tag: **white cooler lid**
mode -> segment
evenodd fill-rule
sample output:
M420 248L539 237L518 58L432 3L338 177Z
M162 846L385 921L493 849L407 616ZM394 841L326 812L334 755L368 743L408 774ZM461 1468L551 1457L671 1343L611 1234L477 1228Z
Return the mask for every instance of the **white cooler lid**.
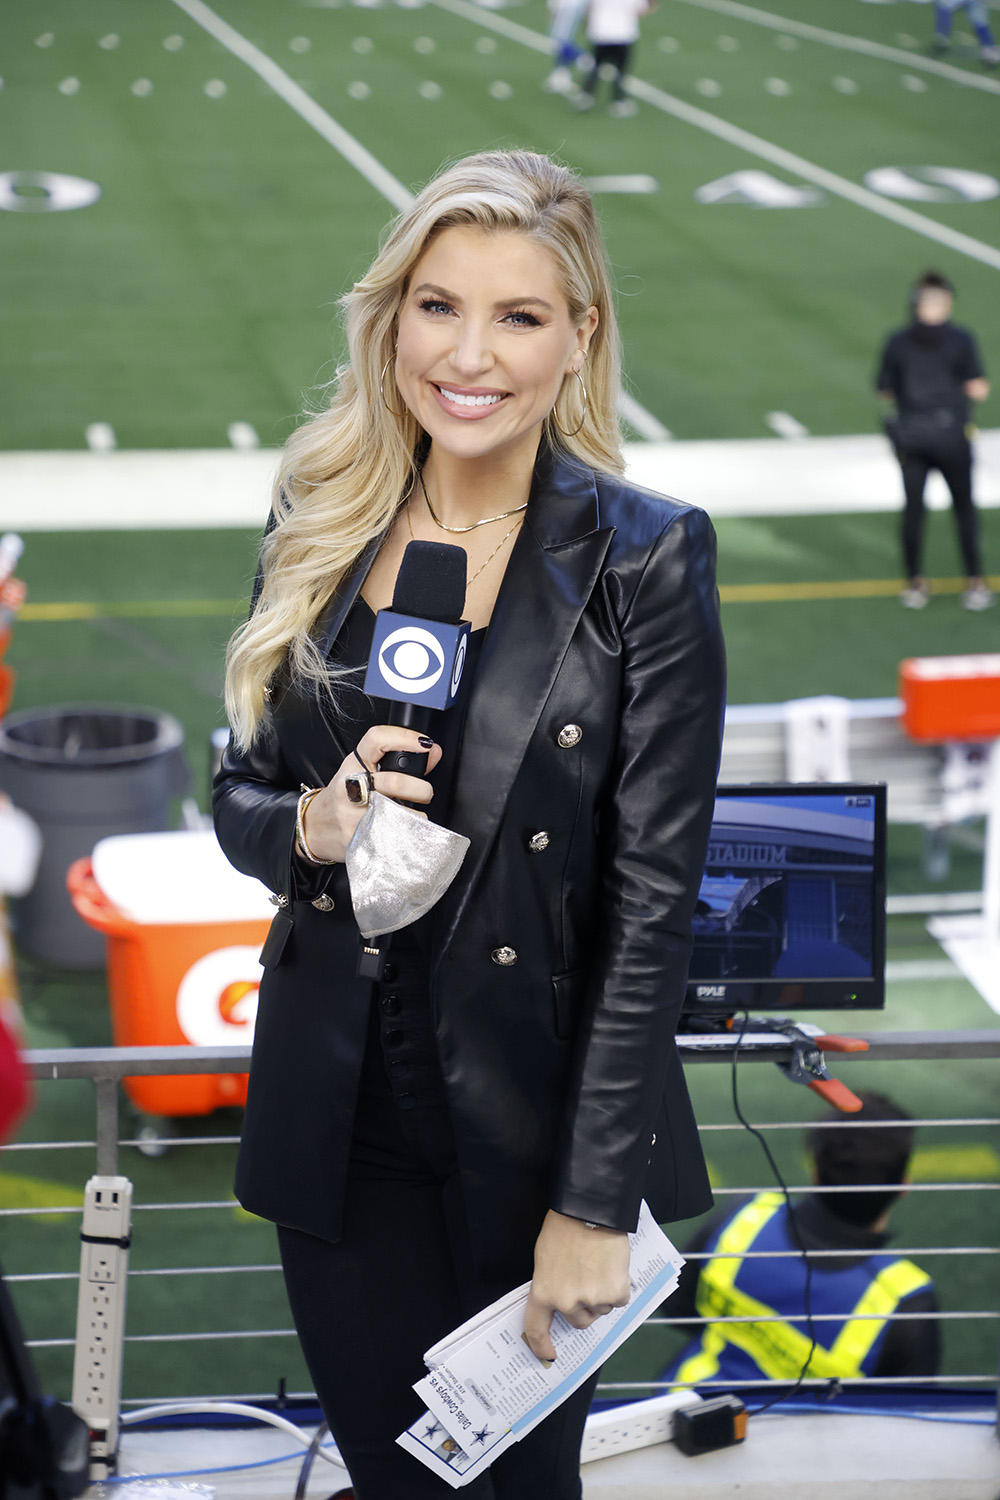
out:
M93 875L104 896L127 918L139 924L183 925L270 919L276 910L263 883L236 870L228 861L211 829L110 836L97 842L92 855Z

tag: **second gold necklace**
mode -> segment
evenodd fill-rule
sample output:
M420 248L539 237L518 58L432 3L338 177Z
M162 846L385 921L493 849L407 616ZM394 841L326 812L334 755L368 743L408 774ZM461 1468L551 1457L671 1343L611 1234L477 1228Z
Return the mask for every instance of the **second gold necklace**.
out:
M501 540L476 571L467 579L467 589L484 570L486 566L490 563L521 523L519 519L504 535ZM406 516L411 538L416 541L408 504L406 510Z

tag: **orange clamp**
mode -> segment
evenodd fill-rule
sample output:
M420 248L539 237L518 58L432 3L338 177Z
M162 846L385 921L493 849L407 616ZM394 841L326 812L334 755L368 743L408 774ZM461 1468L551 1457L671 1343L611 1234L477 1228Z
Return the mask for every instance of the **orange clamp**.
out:
M844 1053L862 1052L869 1050L869 1043L859 1038L844 1037L832 1034L813 1037L813 1041L820 1049Z
M840 1080L832 1078L810 1080L808 1086L833 1107L845 1113L858 1113L863 1107L863 1101L843 1084Z

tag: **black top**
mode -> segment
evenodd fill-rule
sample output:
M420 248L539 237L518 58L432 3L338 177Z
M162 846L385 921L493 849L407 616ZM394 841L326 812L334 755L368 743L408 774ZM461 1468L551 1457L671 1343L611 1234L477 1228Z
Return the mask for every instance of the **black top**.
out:
M825 1270L840 1270L856 1265L887 1246L890 1236L841 1219L830 1210L820 1194L810 1194L795 1201L795 1223L806 1251L822 1249L856 1250L858 1255L828 1261L821 1259L812 1262L813 1275L821 1277ZM905 1377L914 1378L937 1374L940 1364L940 1326L936 1318L890 1321L871 1378ZM689 1260L682 1270L678 1289L660 1306L659 1313L669 1318L695 1317L698 1275L702 1262ZM684 1248L687 1254L703 1251L712 1237L738 1210L742 1203L711 1216ZM922 1287L905 1299L905 1313L934 1313L939 1307L934 1285Z
M877 390L891 392L901 412L922 412L947 410L955 413L963 425L968 419L970 404L964 389L965 382L984 376L984 370L975 339L969 331L950 323L931 325L915 321L909 327L892 333L884 347L876 382Z

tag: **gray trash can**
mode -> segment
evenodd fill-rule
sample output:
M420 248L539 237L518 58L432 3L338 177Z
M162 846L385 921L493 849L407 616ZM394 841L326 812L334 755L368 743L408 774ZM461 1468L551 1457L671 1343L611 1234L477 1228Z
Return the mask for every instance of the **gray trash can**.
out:
M104 936L88 927L73 908L66 887L66 872L72 861L90 854L99 839L115 834L162 831L168 827L170 799L185 792L190 778L183 752L183 730L176 718L153 710L112 705L87 704L23 710L0 721L0 788L39 824L43 837L43 850L36 884L26 896L12 903L16 945L24 953L62 966L100 968L105 961Z

